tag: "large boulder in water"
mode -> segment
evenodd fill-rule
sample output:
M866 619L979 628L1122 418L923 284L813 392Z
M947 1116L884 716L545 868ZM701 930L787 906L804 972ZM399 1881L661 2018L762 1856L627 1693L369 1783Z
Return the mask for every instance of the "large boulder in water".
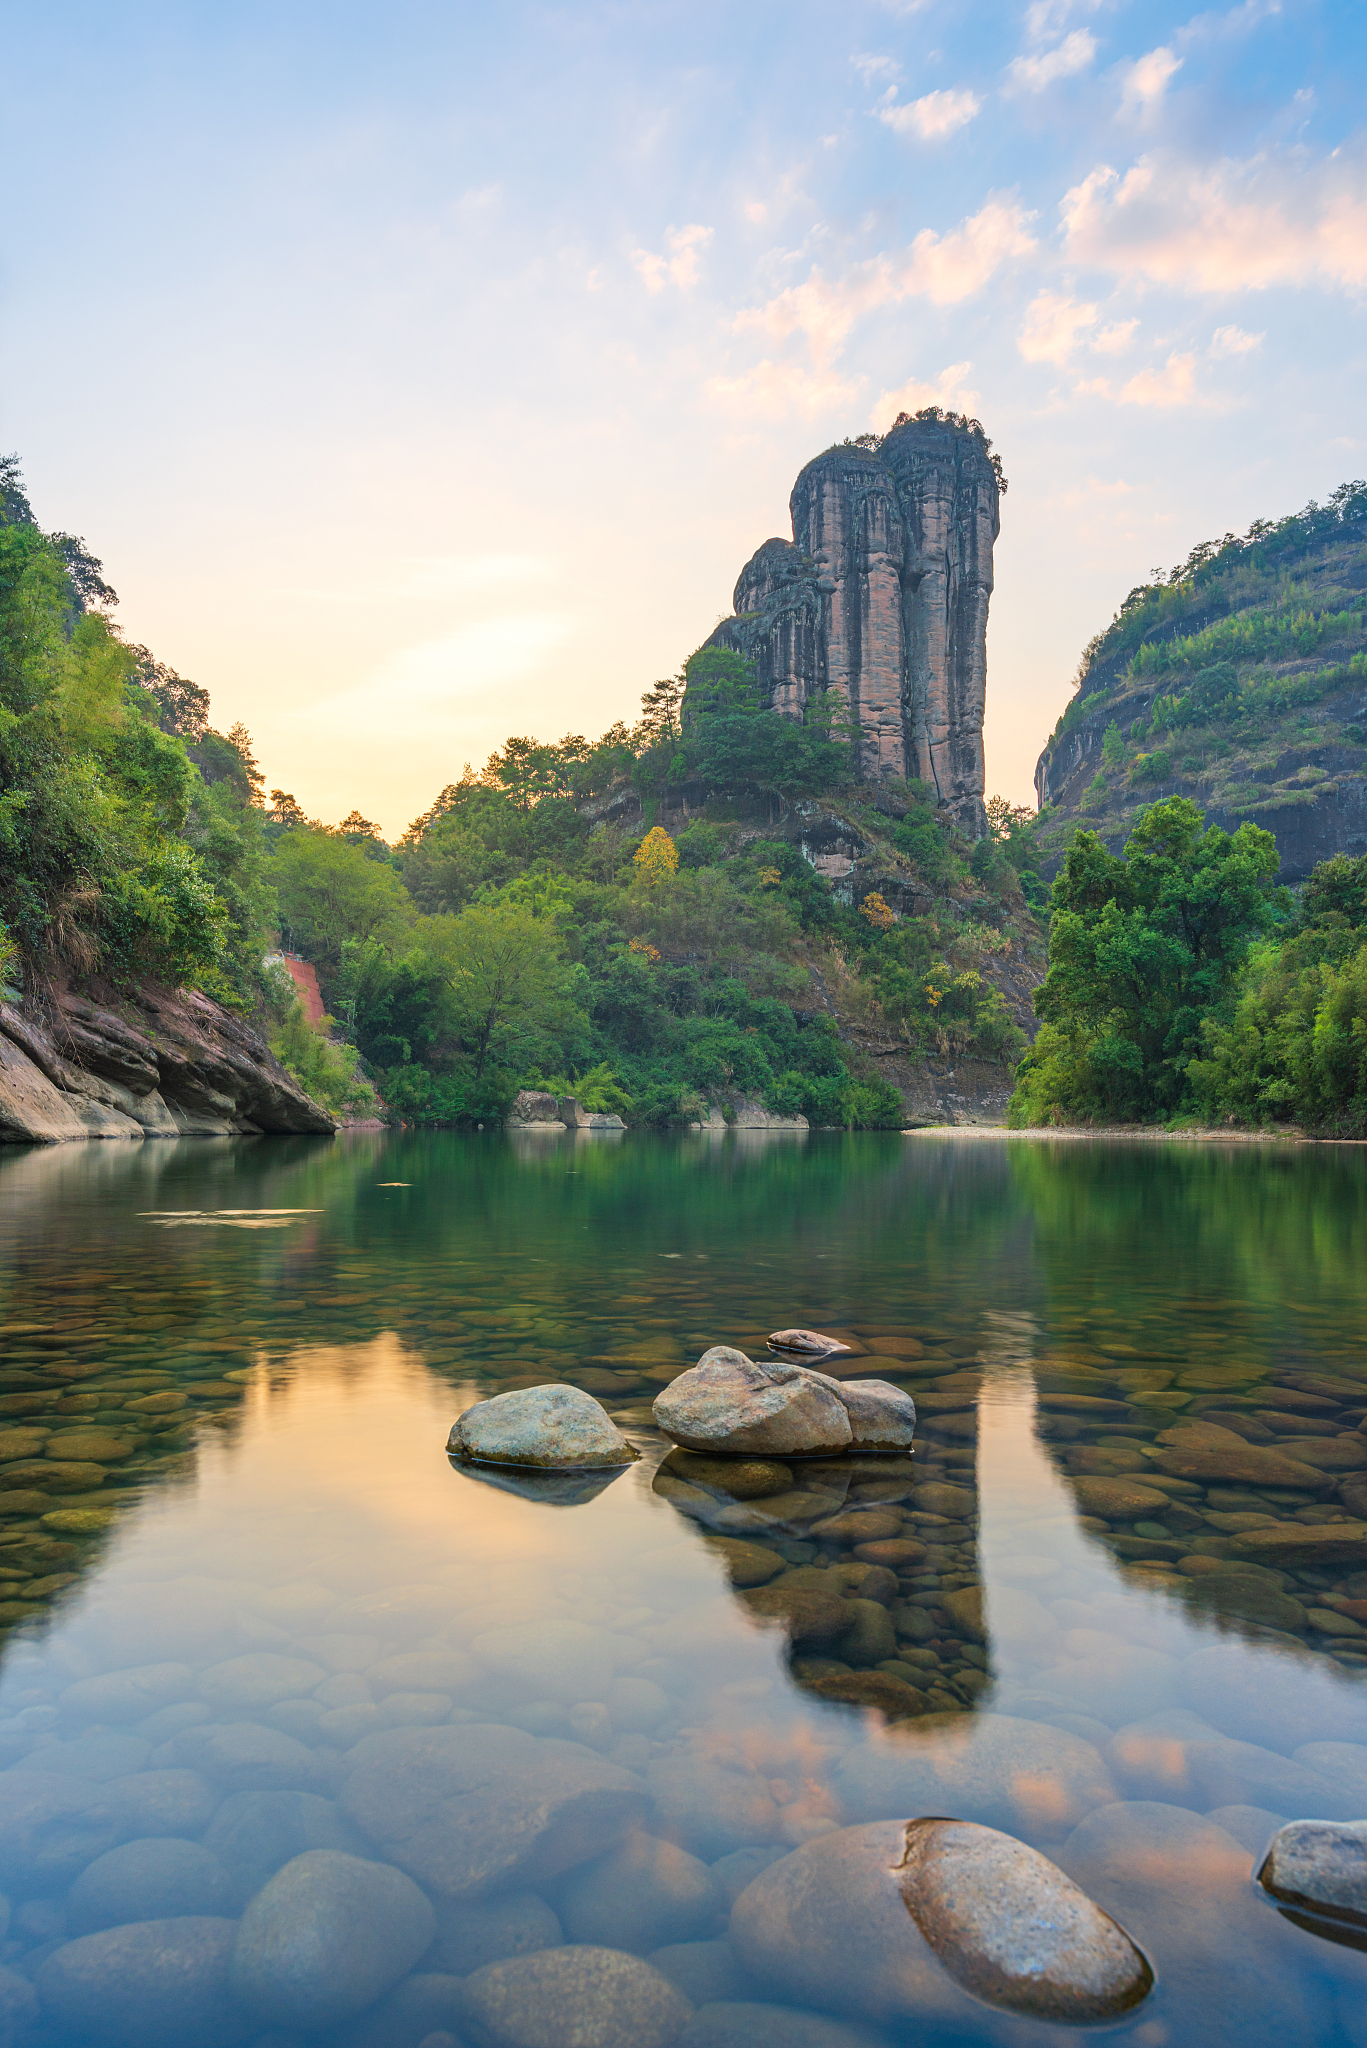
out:
M652 1404L655 1421L675 1442L696 1451L753 1456L822 1455L850 1449L854 1434L850 1417L833 1381L797 1366L773 1361L753 1361L733 1347L715 1346L705 1353L696 1366L673 1381Z
M599 1470L629 1465L639 1454L612 1422L602 1405L581 1388L559 1382L509 1391L476 1404L458 1419L449 1435L448 1454L472 1462L545 1471Z
M868 1453L893 1453L911 1450L916 1426L916 1407L910 1394L886 1381L861 1379L840 1381L812 1371L810 1377L823 1380L836 1394L846 1409L852 1432L850 1451Z

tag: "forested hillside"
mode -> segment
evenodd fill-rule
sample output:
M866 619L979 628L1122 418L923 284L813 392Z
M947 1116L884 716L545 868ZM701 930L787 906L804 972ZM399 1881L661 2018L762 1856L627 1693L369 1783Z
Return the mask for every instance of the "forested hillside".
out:
M918 783L857 784L838 704L816 701L802 723L761 710L753 672L736 654L708 648L645 693L637 724L549 745L514 737L477 774L466 768L392 846L358 809L335 825L309 818L287 790L266 788L245 728L213 729L207 693L125 638L109 615L117 601L84 541L38 528L11 459L0 503L0 901L10 993L37 1012L51 989L93 983L115 994L144 982L197 988L265 1025L289 1069L327 1104L441 1122L501 1116L519 1086L545 1086L639 1122L667 1125L744 1099L824 1125L900 1125L907 1113L897 1060L974 1058L1007 1069L1025 1043L1019 1024L1039 947L1030 905L1041 901L1029 816L994 802L990 836L970 846ZM286 970L267 956L282 949L314 963L330 1021L326 1037L309 1029Z
M1320 859L1367 851L1367 482L1342 485L1325 504L1196 547L1184 562L1131 591L1111 624L1084 652L1074 695L1035 770L1046 872L1052 872L1080 821L1118 852L1141 807L1169 794L1187 796L1229 832L1248 819L1274 834L1286 881L1300 883Z

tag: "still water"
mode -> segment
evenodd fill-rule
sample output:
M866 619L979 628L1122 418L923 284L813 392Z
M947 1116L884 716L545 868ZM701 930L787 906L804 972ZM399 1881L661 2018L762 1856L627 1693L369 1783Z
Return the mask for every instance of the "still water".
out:
M1057 1142L977 1135L650 1138L526 1133L74 1146L0 1156L0 2037L38 2048L303 2048L944 2048L1112 2037L1142 2047L1367 2042L1367 1952L1283 1914L1252 1880L1268 1838L1285 1818L1367 1816L1367 1363L1367 1161L1357 1149ZM927 1814L989 1823L1042 1850L1123 1924L1155 1969L1152 1995L1109 2028L1068 2028L1003 2013L948 1985L898 2005L851 1903L834 1887L797 1962L728 1937L732 1904L777 1859L848 1826ZM733 1484L653 1431L651 1398L713 1342L762 1353L768 1331L800 1323L843 1336L855 1371L909 1387L921 1411L916 1458L749 1464ZM485 1394L565 1377L599 1397L643 1454L611 1483L498 1480L450 1465L443 1447L454 1416Z

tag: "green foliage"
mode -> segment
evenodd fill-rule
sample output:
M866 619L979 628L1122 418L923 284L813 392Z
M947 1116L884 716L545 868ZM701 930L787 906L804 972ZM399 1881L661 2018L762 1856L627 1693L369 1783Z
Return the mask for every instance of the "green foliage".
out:
M314 1099L338 1117L374 1111L377 1107L373 1090L357 1071L355 1049L330 1042L311 1027L301 1006L295 998L267 1031L268 1040L273 1051L300 1086Z
M1124 739L1116 720L1112 719L1105 730L1102 746L1102 755L1105 768L1114 773L1123 765L1125 757L1125 748Z
M1232 836L1204 825L1200 810L1186 799L1169 798L1142 811L1122 856L1111 855L1092 832L1077 833L1055 885L1047 976L1034 1001L1043 1026L1035 1047L1020 1065L1010 1116L1017 1125L1095 1120L1130 1121L1173 1115L1190 1101L1189 1068L1201 1049L1204 1026L1228 1001L1251 945L1271 925L1278 903L1273 881L1279 864L1272 835L1246 823Z
M297 949L331 969L340 964L341 950L346 941L377 939L390 946L400 942L415 922L414 906L396 870L374 860L343 837L318 828L295 825L280 837L271 865L285 934Z

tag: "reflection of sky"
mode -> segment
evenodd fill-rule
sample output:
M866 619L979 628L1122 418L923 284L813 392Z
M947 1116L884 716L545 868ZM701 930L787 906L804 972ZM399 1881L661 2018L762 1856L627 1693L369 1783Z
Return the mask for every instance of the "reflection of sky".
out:
M1197 542L1319 498L1362 469L1362 428L1349 401L1361 349L1364 230L1360 6L1045 0L1011 9L856 0L837 14L808 0L786 7L466 8L191 7L9 10L4 122L13 160L45 166L6 223L1 446L21 448L43 523L88 535L121 592L129 635L212 689L220 728L241 716L255 733L268 778L329 819L357 804L394 833L509 732L601 731L706 636L753 549L784 527L793 476L820 449L932 401L980 415L1009 472L990 647L989 781L1020 800L1084 644L1154 564L1173 565ZM100 225L71 264L69 227L97 194Z

